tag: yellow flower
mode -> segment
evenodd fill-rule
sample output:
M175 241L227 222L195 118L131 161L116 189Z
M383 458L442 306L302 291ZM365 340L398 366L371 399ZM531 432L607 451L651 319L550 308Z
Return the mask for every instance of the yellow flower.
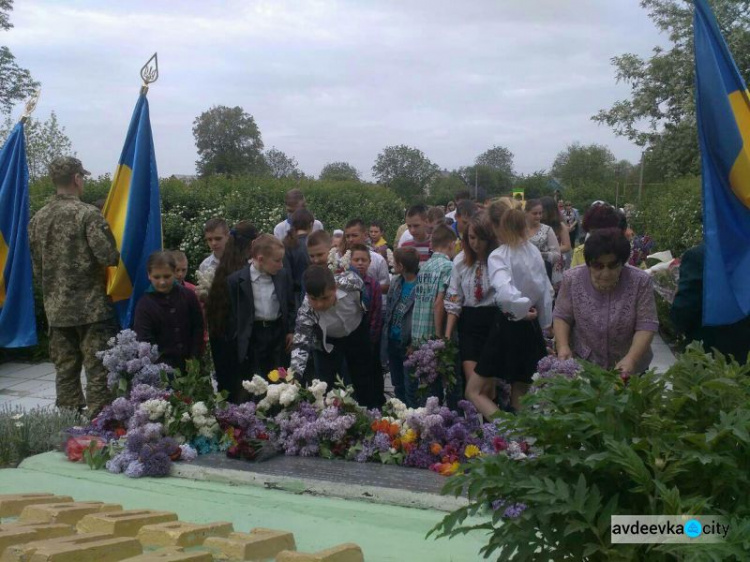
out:
M274 382L278 382L279 378L280 378L278 370L274 370L268 373L268 377L269 381Z
M481 451L480 450L476 445L471 444L465 447L464 454L466 458L472 458L481 455Z
M411 443L415 441L416 441L417 437L416 431L412 429L410 429L405 432L401 438L402 443Z

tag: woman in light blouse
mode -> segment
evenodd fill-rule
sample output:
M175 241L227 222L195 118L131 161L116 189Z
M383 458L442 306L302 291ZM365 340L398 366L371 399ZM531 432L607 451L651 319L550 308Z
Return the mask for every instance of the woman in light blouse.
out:
M544 214L544 207L541 200L529 200L526 205L527 235L529 241L538 248L545 263L546 271L551 280L556 265L561 258L560 246L556 235L553 228L542 222Z
M553 291L539 250L526 237L526 218L523 211L516 208L501 213L500 225L495 229L501 245L491 253L488 259L488 272L490 283L495 293L495 302L501 308L489 339L492 344L486 346L475 369L477 376L470 381L467 393L477 397L476 407L487 419L497 411L497 406L488 398L490 389L494 384L493 377L502 378L511 383L511 406L517 410L520 405L520 398L527 391L539 360L546 355L546 348L541 329L551 327ZM495 223L492 209L490 215Z
M444 304L447 315L446 338L450 339L458 325L459 350L462 367L467 382L477 376L474 370L486 344L498 310L494 300L494 291L490 285L487 267L487 260L490 253L498 246L495 235L486 213L479 213L472 218L462 234L464 250L454 259L451 277ZM472 401L472 397L467 391L467 398Z

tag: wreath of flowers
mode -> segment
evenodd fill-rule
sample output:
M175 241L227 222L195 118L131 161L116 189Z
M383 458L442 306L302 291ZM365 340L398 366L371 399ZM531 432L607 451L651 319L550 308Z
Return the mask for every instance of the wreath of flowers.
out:
M334 247L329 251L328 258L328 268L334 273L338 273L349 270L351 257L351 251L349 250L342 256L338 256L338 250Z

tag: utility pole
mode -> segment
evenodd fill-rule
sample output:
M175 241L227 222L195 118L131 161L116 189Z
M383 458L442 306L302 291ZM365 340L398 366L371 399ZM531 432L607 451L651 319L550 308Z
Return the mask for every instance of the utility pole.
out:
M645 158L645 151L643 151L641 157L641 164L639 184L638 197L638 203L640 204L642 199L643 185L644 168Z

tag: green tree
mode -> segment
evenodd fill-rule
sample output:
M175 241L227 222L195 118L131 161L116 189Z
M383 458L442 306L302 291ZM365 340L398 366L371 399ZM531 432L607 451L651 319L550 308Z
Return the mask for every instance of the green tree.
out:
M519 177L512 188L517 189L524 189L524 196L526 200L535 199L545 196L554 196L554 189L550 182L551 178L545 170L540 170L531 174Z
M424 198L433 179L439 174L440 170L438 166L429 160L421 150L403 145L385 147L377 157L372 169L373 174L378 181L388 186L407 203Z
M231 176L243 174L254 175L263 175L266 171L266 164L262 151L264 147L259 129L253 117L240 107L214 106L196 118L193 125L193 132L199 157L196 163L198 174L204 177L216 174Z
M39 83L33 80L29 71L19 66L13 54L7 46L0 46L0 113L9 114L15 104L22 101L30 95L35 89L39 87ZM13 27L10 21L9 14L13 7L13 0L0 0L0 30L7 30Z
M319 179L323 181L361 181L360 174L356 168L347 162L333 162L331 163L327 163L320 172Z
M25 124L24 129L26 137L26 148L30 182L35 181L47 175L49 163L58 156L75 155L72 149L72 144L65 132L65 128L60 126L54 110L48 119L44 122L30 117ZM1 143L4 143L15 124L8 116L0 133Z
M268 174L278 179L289 177L298 179L305 175L299 170L297 162L295 158L287 156L284 152L274 147L273 147L264 154Z
M641 5L658 28L668 36L672 44L671 48L654 47L652 56L645 58L629 53L612 58L617 81L627 83L631 89L629 99L619 100L608 109L601 110L592 119L610 126L616 134L627 137L638 145L648 149L647 160L651 162L652 181L699 173L699 157L694 100L694 69L692 15L692 2L681 0L641 0ZM723 35L742 75L747 80L750 75L750 2L746 0L709 0Z
M444 171L433 180L430 186L427 202L433 205L446 205L449 201L454 200L457 193L466 190L466 185L456 172L450 172Z
M565 150L560 152L555 159L551 169L551 175L565 186L568 187L584 183L606 186L615 182L617 159L606 146L594 144L588 145L582 145L576 142L568 146Z

